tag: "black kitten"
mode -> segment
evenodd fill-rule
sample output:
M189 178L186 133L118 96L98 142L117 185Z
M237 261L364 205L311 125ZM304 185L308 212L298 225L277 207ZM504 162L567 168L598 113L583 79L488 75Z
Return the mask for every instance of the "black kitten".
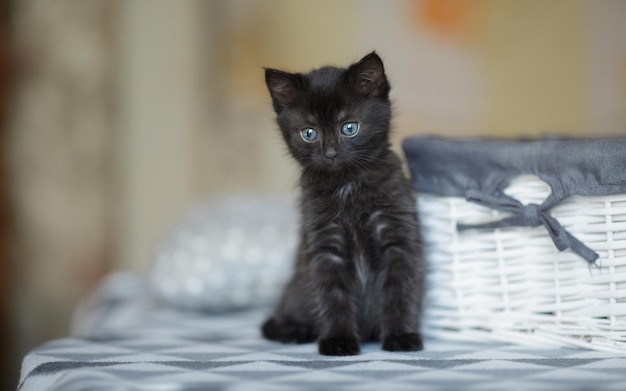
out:
M318 340L320 353L327 355L358 355L360 341L381 340L385 351L413 351L422 349L422 341L418 329L421 303L423 271L420 238L414 198L408 180L404 177L399 158L391 151L388 139L391 113L388 84L381 59L374 52L347 68L325 67L306 74L293 74L266 68L266 79L281 132L291 154L301 165L302 215L301 242L294 276L287 286L276 311L261 328L266 338L289 343L302 343Z

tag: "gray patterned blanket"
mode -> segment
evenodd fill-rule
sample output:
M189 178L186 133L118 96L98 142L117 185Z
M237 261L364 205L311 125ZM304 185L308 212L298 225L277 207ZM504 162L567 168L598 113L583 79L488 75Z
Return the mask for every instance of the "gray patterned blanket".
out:
M426 339L424 351L412 353L394 353L381 351L377 344L365 344L360 355L347 357L329 357L318 355L316 344L284 345L262 340L258 327L268 311L259 309L233 313L209 314L186 312L160 306L152 300L143 278L121 274L111 276L97 293L78 311L73 337L49 342L35 349L24 358L19 391L40 390L256 390L449 390L626 390L626 355L585 350L548 348Z

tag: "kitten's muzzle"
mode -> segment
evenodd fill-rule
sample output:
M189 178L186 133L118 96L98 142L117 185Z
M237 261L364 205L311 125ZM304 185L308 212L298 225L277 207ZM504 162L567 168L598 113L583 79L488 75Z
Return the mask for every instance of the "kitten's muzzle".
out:
M325 153L325 157L331 160L333 160L336 158L337 154L337 152L334 148L330 147L326 149Z

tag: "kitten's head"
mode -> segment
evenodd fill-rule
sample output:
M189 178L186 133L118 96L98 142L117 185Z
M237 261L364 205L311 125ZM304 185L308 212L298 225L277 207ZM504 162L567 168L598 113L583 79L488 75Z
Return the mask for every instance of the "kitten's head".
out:
M279 126L290 152L303 167L319 171L340 171L348 168L365 169L376 163L389 148L388 136L391 111L389 96L390 87L385 75L383 64L379 56L373 52L347 68L323 67L307 74L291 73L266 68L265 75Z

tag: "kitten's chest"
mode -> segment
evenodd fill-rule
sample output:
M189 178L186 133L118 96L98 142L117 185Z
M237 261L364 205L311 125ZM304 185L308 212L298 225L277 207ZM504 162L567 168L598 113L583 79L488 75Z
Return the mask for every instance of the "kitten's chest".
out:
M357 243L363 240L361 237L371 218L381 215L383 209L394 201L385 198L385 192L381 190L382 186L366 186L356 181L348 181L334 188L312 198L313 202L311 204L313 207L309 209L309 215L341 226L344 232L349 233L348 236L354 237L350 242Z
M355 276L362 293L369 292L374 280L379 260L378 256L381 245L381 234L385 233L384 226L392 200L386 199L383 192L371 190L353 182L347 182L322 196L318 193L314 198L305 198L303 205L305 210L304 223L304 230L306 241L311 248L320 248L322 253L328 250L334 254L327 259L340 263ZM310 259L316 259L314 254ZM315 254L315 250L308 252Z
M333 191L331 195L332 199L339 205L344 206L350 201L354 201L354 198L358 198L359 187L357 183L352 181L346 183L339 186Z
M384 225L385 218L393 208L389 207L397 201L387 196L383 183L379 186L366 186L356 181L348 181L320 194L310 193L304 200L303 206L305 210L305 225L314 231L314 237L320 239L325 237L329 240L334 240L341 236L341 243L345 246L348 253L359 262L366 255L373 252L378 237L376 227ZM309 230L305 226L305 231Z

